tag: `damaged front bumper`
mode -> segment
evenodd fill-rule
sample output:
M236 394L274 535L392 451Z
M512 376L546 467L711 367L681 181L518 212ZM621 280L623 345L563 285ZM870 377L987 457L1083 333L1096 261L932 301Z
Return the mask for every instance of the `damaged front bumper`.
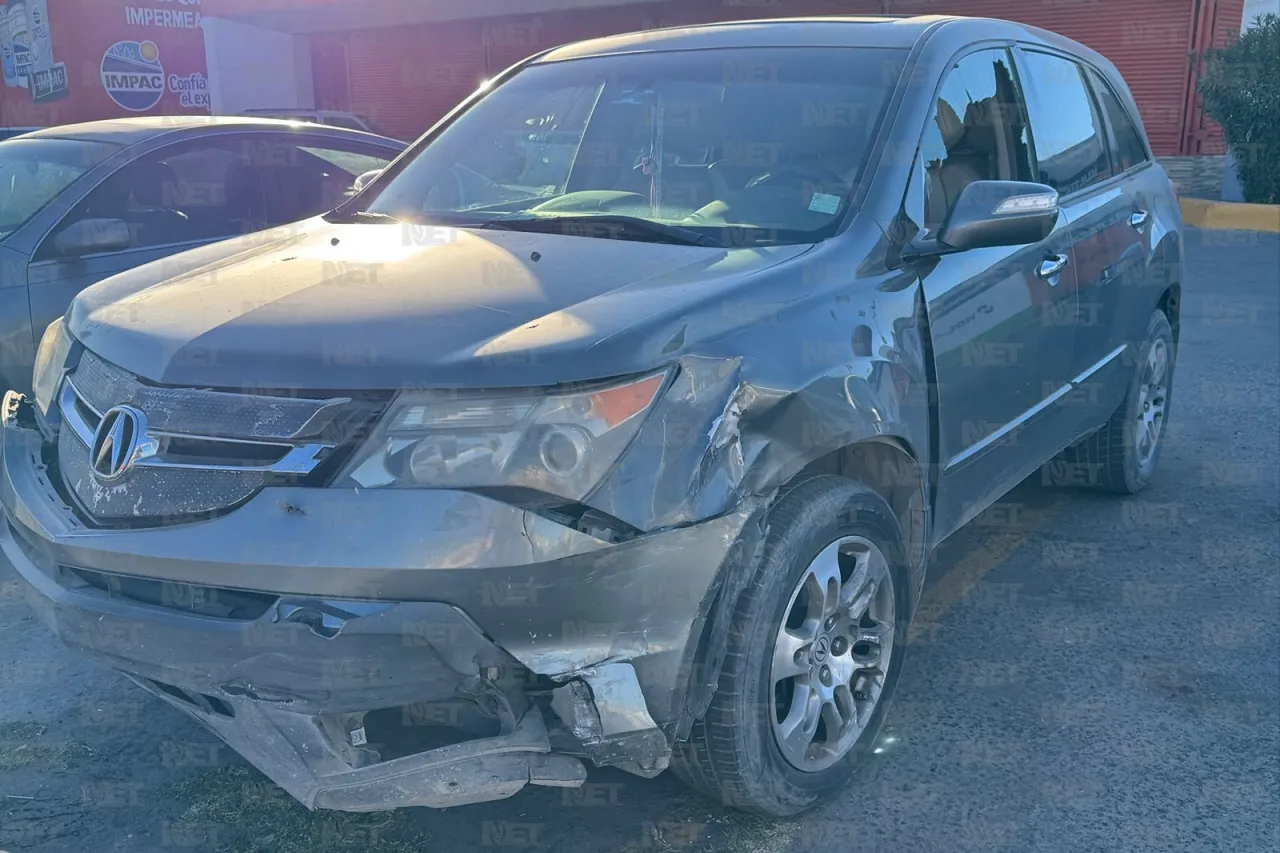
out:
M308 807L361 811L412 806L444 807L508 797L526 785L582 785L586 761L652 776L666 768L673 736L688 722L690 688L707 686L698 648L726 566L754 545L755 511L748 508L699 524L610 543L520 508L466 492L269 488L224 517L166 527L105 530L87 526L65 501L47 464L46 448L25 401L12 394L5 399L0 497L5 515L0 544L45 623L65 642L124 672L146 689L198 719Z

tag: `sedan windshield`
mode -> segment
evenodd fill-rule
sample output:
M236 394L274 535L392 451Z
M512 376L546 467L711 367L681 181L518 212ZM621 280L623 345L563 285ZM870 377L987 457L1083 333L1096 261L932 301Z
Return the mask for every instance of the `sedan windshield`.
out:
M903 53L889 49L772 48L633 54L532 65L485 96L440 133L362 206L364 213L410 221L547 230L548 220L564 218L565 233L624 239L686 239L690 233L702 233L706 245L814 242L834 232L864 167L868 149L902 65ZM584 219L620 225L614 228L583 228ZM637 219L677 228L639 228Z
M52 138L17 138L0 143L0 240L9 236L34 216L59 194L95 165L120 149L116 146L104 143Z

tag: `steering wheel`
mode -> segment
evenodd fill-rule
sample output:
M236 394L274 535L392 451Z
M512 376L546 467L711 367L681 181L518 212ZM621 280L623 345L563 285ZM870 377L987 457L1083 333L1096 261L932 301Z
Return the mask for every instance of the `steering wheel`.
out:
M428 190L425 201L428 209L440 210L459 209L463 206L466 193L462 180L454 168L449 168L446 173L446 177L434 185Z
M752 179L747 183L745 188L750 189L778 181L786 176L794 176L821 184L833 184L841 186L847 186L845 179L837 173L827 168L812 164L793 164L769 171Z

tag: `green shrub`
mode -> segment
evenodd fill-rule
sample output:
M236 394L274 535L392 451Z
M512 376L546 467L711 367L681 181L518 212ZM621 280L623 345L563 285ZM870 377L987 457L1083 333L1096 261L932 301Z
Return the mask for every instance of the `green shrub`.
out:
M1244 32L1239 40L1228 48L1205 52L1206 68L1197 84L1206 112L1223 127L1226 139L1235 160L1246 202L1280 204L1280 15L1268 14L1259 17L1252 28Z

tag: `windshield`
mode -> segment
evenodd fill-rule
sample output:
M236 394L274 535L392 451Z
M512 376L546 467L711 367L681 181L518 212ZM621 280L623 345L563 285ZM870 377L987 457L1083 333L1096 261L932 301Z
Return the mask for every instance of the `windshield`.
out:
M410 220L479 224L560 217L630 217L702 231L720 243L755 244L815 241L833 232L864 166L867 150L902 62L899 50L780 48L614 56L534 65L491 92L451 124L364 205L365 212Z
M38 138L34 139L16 138L0 143L0 240L5 239L38 213L59 194L90 169L119 149L115 145L75 140Z

